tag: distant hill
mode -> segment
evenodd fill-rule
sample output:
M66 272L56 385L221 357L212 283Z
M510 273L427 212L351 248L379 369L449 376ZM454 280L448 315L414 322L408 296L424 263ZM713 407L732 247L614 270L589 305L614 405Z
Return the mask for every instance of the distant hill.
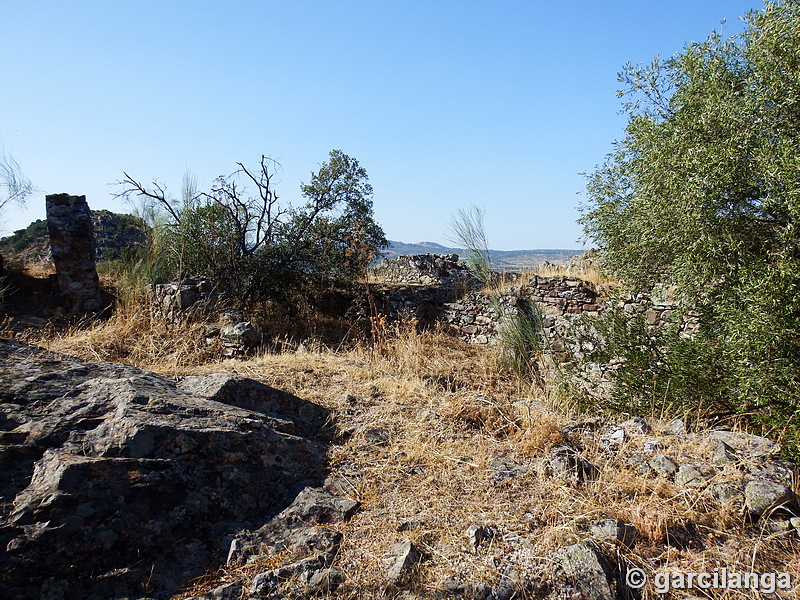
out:
M565 264L573 257L583 254L584 250L576 249L535 249L531 250L515 250L509 251L489 250L489 256L494 268L498 270L523 270L539 266L546 261L555 264ZM402 255L431 253L436 254L457 254L463 259L466 255L466 251L462 249L449 247L433 242L407 243L396 241L390 241L389 246L383 253L385 259L391 259Z

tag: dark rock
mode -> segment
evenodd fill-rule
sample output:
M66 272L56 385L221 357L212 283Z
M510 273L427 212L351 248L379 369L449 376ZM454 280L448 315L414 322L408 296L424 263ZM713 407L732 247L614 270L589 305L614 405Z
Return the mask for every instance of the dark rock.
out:
M402 532L417 529L423 526L425 522L419 521L406 521L399 524L396 529L397 532Z
M501 457L496 457L491 459L490 463L490 467L492 474L492 479L498 482L502 482L526 474L530 471L530 467L527 465L520 464L512 460Z
M605 423L604 419L599 417L593 419L571 424L561 427L560 432L562 436L567 441L574 444L580 444L584 441L591 441L595 439L595 432L601 428Z
M651 427L647 420L641 417L633 417L618 425L629 435L638 434L645 434L650 432L652 428Z
M51 255L55 266L59 288L66 298L69 311L75 314L93 313L99 311L101 307L100 285L95 262L95 241L91 216L85 196L71 196L67 194L54 194L46 196L47 225L50 238Z
M343 571L335 567L329 567L316 572L310 577L307 588L307 592L313 595L329 593L333 593L346 579Z
M375 445L387 445L391 439L391 435L389 431L382 427L368 428L364 433L364 437L368 444Z
M503 572L500 580L497 585L493 587L489 596L489 600L510 600L516 596L521 589L521 580L518 572L512 567L506 567Z
M568 482L573 483L580 483L597 480L600 475L600 470L590 462L584 459L572 448L568 446L556 446L551 449L547 458L547 465L552 473L559 476Z
M651 468L648 463L646 455L642 453L638 452L629 456L625 459L625 463L643 477L649 475L651 472Z
M226 373L217 373L205 375L188 376L179 381L177 385L178 389L187 393L276 418L283 422L275 422L273 426L280 430L286 429L285 433L294 433L304 436L317 436L328 422L329 412L322 407L257 381Z
M138 594L146 581L155 589L154 597L167 597L218 558L218 538L239 529L258 527L290 502L298 483L319 478L326 465L325 444L275 430L274 423L290 421L190 394L164 378L128 366L115 364L86 364L10 340L0 340L0 363L4 372L0 385L0 412L6 431L0 441L0 479L4 502L13 501L13 512L1 515L0 540L7 549L0 557L0 568L9 597L40 598L44 586L63 585L76 597Z
M255 348L261 343L262 339L261 334L248 321L234 325L222 326L220 335L227 354L234 355L246 352Z
M474 549L476 549L485 541L490 540L495 536L495 531L493 527L476 525L474 524L469 526L465 533Z

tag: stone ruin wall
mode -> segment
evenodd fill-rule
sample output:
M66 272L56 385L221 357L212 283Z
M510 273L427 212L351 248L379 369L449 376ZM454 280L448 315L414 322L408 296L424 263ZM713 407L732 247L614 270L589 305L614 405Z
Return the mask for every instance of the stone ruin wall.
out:
M457 261L457 255L429 255L403 256L385 262L373 270L373 278L382 280L384 285L374 287L382 314L391 320L415 318L423 324L442 323L450 334L474 344L493 344L497 342L499 326L504 314L511 317L531 303L536 303L542 315L551 350L557 359L566 359L560 333L580 314L599 315L609 304L607 289L571 275L543 277L534 276L526 281L504 286L500 293L489 293L475 290L478 286L463 264ZM663 326L672 319L678 304L674 288L657 284L649 294L632 295L623 299L623 310L631 315L643 314L651 327ZM695 319L685 317L682 326L683 335L692 336L698 331ZM453 282L470 282L469 286L453 285Z
M101 308L101 298L99 280L96 268L96 248L91 215L85 196L72 196L68 194L55 194L46 196L46 211L52 258L55 266L58 284L61 291L66 297L68 310L75 315L96 312Z
M480 284L460 262L457 254L442 255L434 254L423 254L419 255L404 255L390 260L386 260L369 270L372 278L388 285L415 286L438 286L444 288L465 290L479 288Z

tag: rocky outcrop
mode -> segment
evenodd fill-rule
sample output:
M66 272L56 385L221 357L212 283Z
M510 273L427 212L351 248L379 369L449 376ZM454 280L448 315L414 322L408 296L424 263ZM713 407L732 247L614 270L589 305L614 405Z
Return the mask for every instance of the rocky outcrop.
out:
M180 383L121 364L87 364L17 342L0 339L0 546L3 598L165 598L210 567L225 561L232 538L243 531L257 530L288 505L301 489L322 483L326 463L325 426L328 416L324 408L248 379L222 374L186 378Z
M95 262L95 242L91 217L85 196L73 196L66 194L55 194L46 196L47 221L50 239L51 253L55 266L59 288L66 297L69 311L79 314L98 311L101 307L100 285Z

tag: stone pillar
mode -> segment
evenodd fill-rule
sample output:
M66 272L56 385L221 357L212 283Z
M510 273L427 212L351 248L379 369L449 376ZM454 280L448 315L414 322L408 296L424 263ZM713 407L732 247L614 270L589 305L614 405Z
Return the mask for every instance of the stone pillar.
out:
M95 260L95 241L90 211L85 196L71 196L67 194L46 195L46 209L52 256L56 271L59 288L67 296L68 310L74 314L83 314L98 311L101 307L100 289Z

